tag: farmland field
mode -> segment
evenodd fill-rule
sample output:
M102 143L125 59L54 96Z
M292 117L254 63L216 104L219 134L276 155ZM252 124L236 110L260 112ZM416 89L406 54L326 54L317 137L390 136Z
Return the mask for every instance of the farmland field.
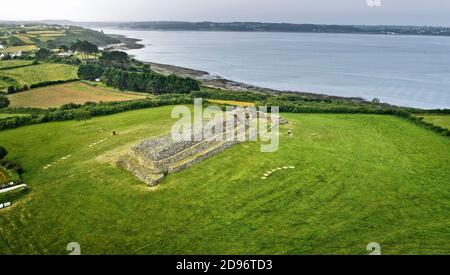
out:
M424 120L428 122L432 123L438 126L448 129L450 129L450 115L426 115Z
M82 104L88 102L95 102L122 101L146 98L143 96L138 96L138 95L114 92L106 89L94 87L80 82L71 82L63 84L48 86L10 95L9 98L11 102L11 107L24 107L43 108L58 107L65 104L71 103Z
M178 174L169 176L161 186L150 190L128 173L113 166L117 156L142 139L167 133L174 122L170 117L172 107L163 107L94 118L86 124L72 121L36 125L0 132L0 143L9 149L11 158L22 164L26 171L23 178L33 191L12 207L1 212L0 254L66 254L66 244L75 241L81 244L83 254L366 254L367 243L375 241L382 245L384 254L449 254L450 176L450 140L396 117L371 115L283 114L293 124L282 127L280 148L276 153L262 154L258 143L243 143ZM283 171L265 180L260 178L267 170L290 165L296 169ZM295 134L291 138L286 132L291 128ZM118 136L109 135L117 130ZM43 168L56 161L54 166ZM99 140L105 141L92 147Z
M23 46L16 46L5 48L0 50L0 52L11 53L15 53L20 51L25 52L36 50L38 48L34 45L27 45Z
M24 43L30 45L34 44L34 43L30 38L29 36L22 34L18 35L15 36Z
M0 64L0 70L17 67L21 66L30 65L34 62L33 61L25 60L8 60L4 61L1 61Z
M13 69L5 70L0 71L0 75L4 75L10 77L14 79L21 85L29 85L47 81L69 80L77 78L77 67L69 65L61 64L52 64L46 63L37 65Z

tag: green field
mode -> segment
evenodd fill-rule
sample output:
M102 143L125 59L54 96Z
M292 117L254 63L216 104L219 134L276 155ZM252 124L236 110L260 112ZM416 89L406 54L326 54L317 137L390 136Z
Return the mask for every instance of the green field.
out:
M5 61L0 61L0 70L17 67L22 66L30 65L34 62L33 61L25 60L7 60Z
M77 78L77 67L69 65L61 64L56 64L46 63L37 65L13 69L5 70L0 71L0 75L7 76L14 79L21 85L30 85L42 82L49 81L68 80Z
M442 128L450 129L450 115L427 115L423 116L425 121L428 122L432 123L437 126L444 127Z
M0 52L9 53L15 53L20 51L25 52L27 52L32 51L37 49L36 45L26 45L22 46L16 46L8 47L4 49L1 49Z
M129 174L113 165L118 156L140 140L168 132L173 122L170 118L171 106L94 118L86 124L72 121L37 125L0 132L0 143L10 151L9 157L22 164L26 171L23 178L32 190L26 197L9 209L0 212L0 254L67 254L66 245L70 242L80 242L83 254L367 254L366 247L369 242L380 242L383 254L450 254L450 187L450 140L396 117L371 115L312 115L288 114L283 116L292 122L293 138L287 135L288 127L283 125L280 149L277 153L262 154L258 143L243 143L176 175L170 175L164 183L155 189L149 189ZM260 178L267 170L288 165L297 168L278 173L265 181ZM92 147L88 146L105 138L104 142ZM118 136L111 136L111 131L118 131ZM43 167L57 162L47 170Z

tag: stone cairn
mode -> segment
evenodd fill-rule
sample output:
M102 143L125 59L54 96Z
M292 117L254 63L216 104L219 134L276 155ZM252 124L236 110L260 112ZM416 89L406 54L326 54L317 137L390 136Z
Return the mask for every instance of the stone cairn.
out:
M120 157L117 163L118 166L130 172L139 179L152 187L161 183L167 174L176 173L181 171L195 164L219 153L246 139L235 137L232 142L226 139L226 135L231 133L235 134L244 132L238 127L244 127L246 136L251 138L256 137L257 133L255 127L250 127L251 124L257 122L257 118L264 119L273 126L272 121L269 116L252 108L243 109L239 108L232 112L235 123L229 121L233 119L228 116L226 121L204 121L201 133L208 124L208 134L203 134L202 141L194 141L195 132L190 141L186 141L176 142L170 135L146 140L139 144L132 147L129 153ZM224 124L220 128L220 123Z

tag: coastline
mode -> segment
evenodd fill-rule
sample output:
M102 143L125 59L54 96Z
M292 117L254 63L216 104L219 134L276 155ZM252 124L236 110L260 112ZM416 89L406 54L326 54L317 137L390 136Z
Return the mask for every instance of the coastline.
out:
M104 47L104 50L128 50L141 49L145 47L145 45L138 43L142 40L139 39L126 37L127 36L122 35L110 34L106 34L109 36L117 39L121 41L121 43L108 45Z
M316 98L326 100L338 100L359 103L371 104L368 100L360 97L348 97L336 96L318 93L299 91L287 91L261 87L224 78L217 75L213 75L208 72L169 64L164 64L153 62L138 60L144 63L149 64L153 70L160 74L167 75L173 74L182 77L190 77L200 82L202 86L211 88L241 92L256 92L277 95L286 95L293 94ZM113 37L119 39L122 43L105 46L104 50L115 50L124 51L145 48L145 45L138 43L143 40L128 37L124 35L110 34L106 34ZM399 107L386 103L381 103L381 105L393 107Z

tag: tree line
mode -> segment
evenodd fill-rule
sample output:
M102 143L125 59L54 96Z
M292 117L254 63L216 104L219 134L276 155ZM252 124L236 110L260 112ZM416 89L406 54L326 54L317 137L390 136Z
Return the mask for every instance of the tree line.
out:
M191 78L184 78L173 75L165 76L151 70L149 65L134 61L137 64L133 64L126 53L118 51L104 52L98 61L91 61L80 65L78 72L78 78L92 81L100 78L105 84L123 91L124 90L151 93L156 95L169 93L186 94L191 92L200 90L200 86L198 82Z

